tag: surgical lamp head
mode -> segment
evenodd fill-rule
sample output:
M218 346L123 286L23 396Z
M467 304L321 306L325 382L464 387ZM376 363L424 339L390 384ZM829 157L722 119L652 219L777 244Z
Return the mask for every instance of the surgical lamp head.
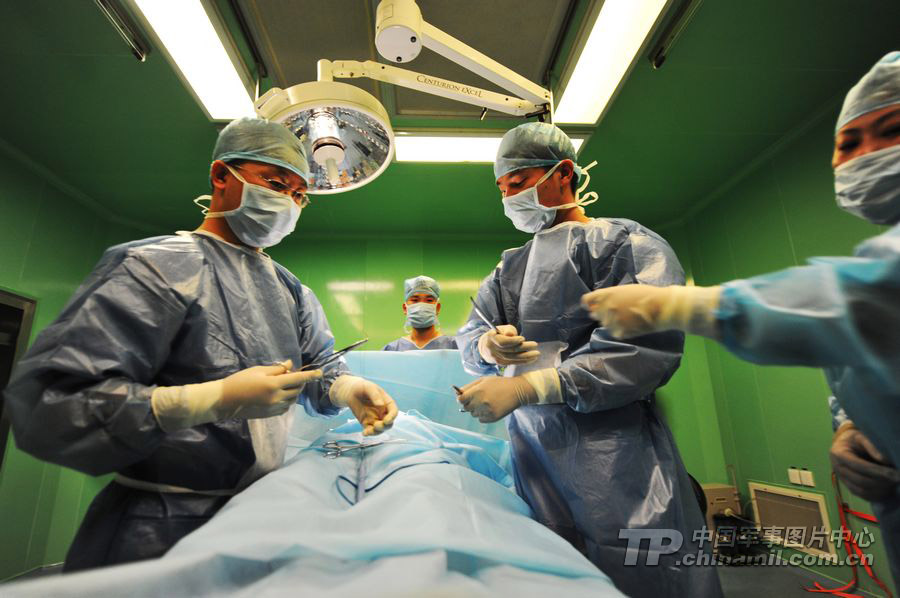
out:
M377 178L389 164L394 152L394 137L386 110L374 96L357 87L344 83L323 80L295 85L286 89L273 88L256 101L256 110L260 116L284 125L295 137L311 160L309 164L308 193L313 194L325 194L338 193L360 187Z

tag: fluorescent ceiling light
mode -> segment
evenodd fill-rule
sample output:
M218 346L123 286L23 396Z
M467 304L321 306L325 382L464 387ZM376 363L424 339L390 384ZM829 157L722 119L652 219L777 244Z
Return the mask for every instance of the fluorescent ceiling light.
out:
M554 114L554 121L563 123L592 124L596 123L622 81L667 4L669 0L605 0L598 16L564 90Z
M394 290L394 283L387 281L332 281L327 284L328 292L342 292L346 293L367 292L385 292Z
M252 100L237 70L207 14L199 0L134 0L172 60L210 117L215 120L229 120L242 116L251 116L255 114Z
M395 153L397 161L406 162L480 162L493 163L502 137L466 136L431 136L405 135L398 133L395 137ZM572 138L573 144L577 153L585 140L580 138Z

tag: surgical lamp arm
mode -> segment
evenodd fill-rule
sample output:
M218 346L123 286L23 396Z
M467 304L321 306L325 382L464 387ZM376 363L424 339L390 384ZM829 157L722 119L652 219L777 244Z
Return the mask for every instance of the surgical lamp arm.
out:
M472 86L372 61L357 61L343 60L331 61L323 59L318 61L318 81L330 81L334 78L368 78L451 99L516 116L524 116L545 111L543 104L539 105L520 98L504 95Z
M552 102L550 91L544 89L496 61L422 20L423 45L446 58L526 100L538 106Z
M396 63L408 63L417 57L422 47L426 47L459 65L509 91L528 102L542 112L549 112L552 105L552 93L425 21L415 0L381 0L376 10L376 32L375 45L380 55L387 60ZM482 106L486 105L467 98L438 93L435 87L425 88L399 83L412 88ZM515 112L502 110L507 113L523 115L528 113ZM495 94L504 99L502 105L509 103L503 95ZM446 82L458 86L455 82Z

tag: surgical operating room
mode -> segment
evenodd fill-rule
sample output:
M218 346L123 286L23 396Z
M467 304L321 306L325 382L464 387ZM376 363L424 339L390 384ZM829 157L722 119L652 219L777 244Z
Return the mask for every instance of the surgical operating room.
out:
M531 596L667 598L894 597L900 586L900 2L886 0L36 0L0 3L0 47L7 80L0 121L0 595L13 598L105 596Z

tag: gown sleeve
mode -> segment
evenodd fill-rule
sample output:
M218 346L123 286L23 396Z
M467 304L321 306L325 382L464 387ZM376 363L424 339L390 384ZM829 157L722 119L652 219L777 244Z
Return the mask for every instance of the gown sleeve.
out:
M743 359L762 364L800 365L821 367L838 366L863 367L878 374L886 384L900 385L900 251L894 254L871 257L817 258L811 264L725 284L717 313L722 339L727 348Z
M113 248L106 252L95 270L76 292L57 319L39 334L33 345L16 367L5 394L17 444L21 449L39 458L95 475L116 471L145 458L157 448L165 435L151 412L150 397L156 385L151 382L168 357L170 345L175 338L188 308L152 265L123 249Z

